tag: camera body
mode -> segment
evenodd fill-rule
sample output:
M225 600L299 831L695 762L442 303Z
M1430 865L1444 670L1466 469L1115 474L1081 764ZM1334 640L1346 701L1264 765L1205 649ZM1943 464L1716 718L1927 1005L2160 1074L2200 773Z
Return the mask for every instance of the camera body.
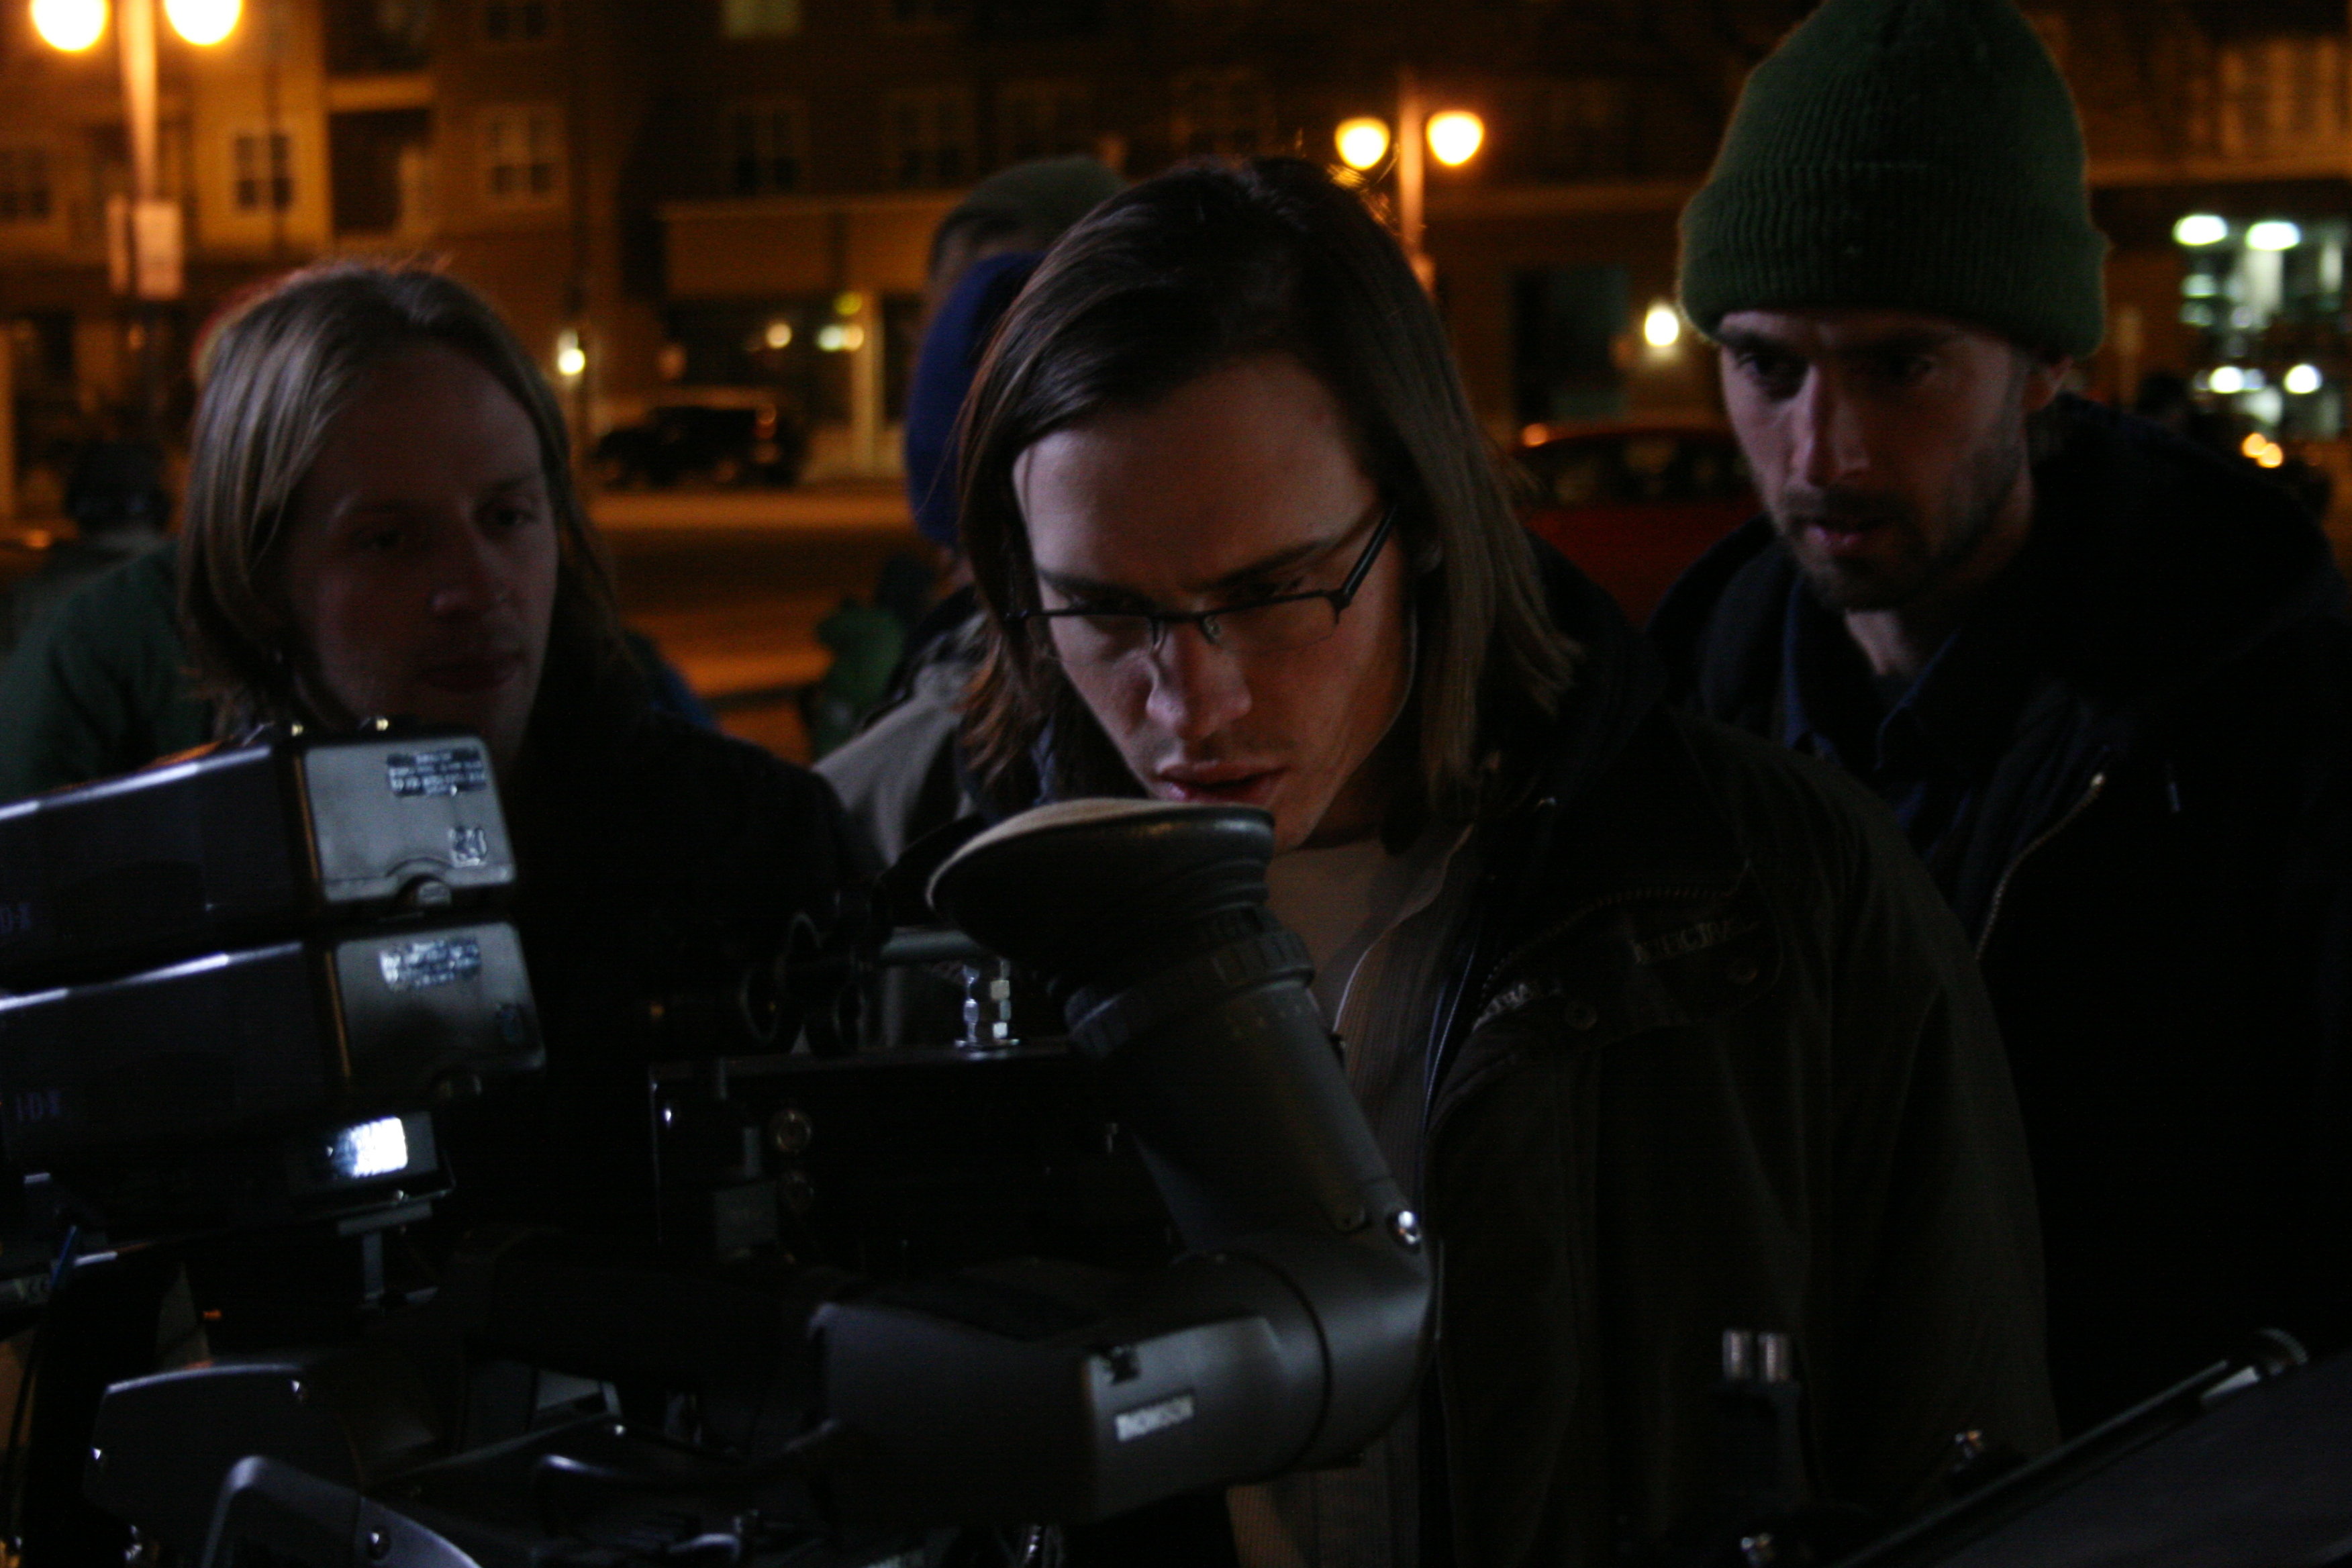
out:
M37 1417L101 1509L192 1560L225 1562L251 1546L305 1562L534 1563L586 1550L616 1563L672 1557L708 1533L739 1561L917 1562L941 1526L1034 1529L1100 1520L1175 1494L1350 1454L1386 1426L1412 1387L1430 1282L1418 1233L1348 1092L1310 998L1304 950L1263 910L1271 828L1261 813L1127 802L1044 811L969 845L933 884L934 900L982 944L1046 974L1076 1040L1013 1045L1003 1029L972 1031L976 1049L814 1055L718 1049L650 1066L644 1079L660 1233L653 1245L493 1226L457 1244L431 1289L386 1285L384 1234L420 1218L451 1183L434 1112L544 1062L521 943L499 906L518 876L486 756L471 736L374 729L336 739L285 733L0 812L0 891L14 910L1 960L0 1152L42 1197L28 1219L63 1241L48 1334L107 1281L233 1244L240 1258L356 1257L363 1300L319 1349L225 1355L144 1376L105 1375L77 1429L68 1369L47 1365ZM1196 1088L1221 1076L1266 1102L1211 1110ZM806 941L772 964L787 989L808 974ZM787 996L782 1014L838 1017L828 997ZM850 984L837 943L819 942L827 986Z

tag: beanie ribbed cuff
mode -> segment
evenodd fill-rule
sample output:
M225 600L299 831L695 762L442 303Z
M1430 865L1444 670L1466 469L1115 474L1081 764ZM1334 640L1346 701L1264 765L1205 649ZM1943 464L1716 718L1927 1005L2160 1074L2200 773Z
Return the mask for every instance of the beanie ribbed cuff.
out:
M2102 279L2105 242L2080 211L2039 201L2028 182L1992 177L1956 180L1952 171L1920 165L1857 163L1832 169L1774 169L1710 184L1693 199L1684 218L1683 300L1687 315L1704 331L1713 333L1723 316L1738 310L1809 308L1894 308L1943 316L1994 330L2029 348L2087 358L2104 336Z

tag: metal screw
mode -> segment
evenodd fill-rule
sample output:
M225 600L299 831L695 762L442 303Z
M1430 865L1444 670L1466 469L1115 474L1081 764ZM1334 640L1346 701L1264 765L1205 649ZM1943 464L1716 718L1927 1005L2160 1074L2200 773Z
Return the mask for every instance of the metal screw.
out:
M1417 1215L1410 1209L1402 1209L1390 1215L1389 1225L1392 1235L1400 1244L1408 1248L1417 1248L1421 1244L1423 1237L1422 1226Z
M382 1562L389 1556L392 1549L392 1542L388 1533L381 1531L371 1531L366 1539L365 1545L366 1554L371 1562Z
M795 1215L805 1215L813 1205L815 1196L813 1184L803 1173L789 1171L779 1180L778 1195L786 1208Z
M1739 1546L1743 1563L1749 1568L1764 1568L1777 1561L1777 1547L1773 1537L1767 1531L1740 1539Z
M806 1114L795 1107L786 1106L776 1112L769 1121L767 1131L771 1145L778 1154L788 1157L799 1156L809 1148L814 1137L813 1122Z

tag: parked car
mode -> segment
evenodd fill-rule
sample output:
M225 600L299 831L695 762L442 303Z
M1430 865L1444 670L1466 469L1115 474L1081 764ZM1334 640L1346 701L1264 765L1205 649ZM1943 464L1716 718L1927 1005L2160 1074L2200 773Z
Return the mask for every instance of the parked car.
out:
M1526 479L1524 521L1530 530L1562 552L1612 595L1635 624L1643 622L1675 578L1712 543L1756 511L1759 504L1735 437L1719 423L1654 421L1528 426L1514 457Z
M797 480L805 454L806 437L770 403L751 406L662 405L650 408L642 423L611 429L595 443L592 459L600 480L610 489L635 486L667 488L690 481L724 486L751 485L789 486Z

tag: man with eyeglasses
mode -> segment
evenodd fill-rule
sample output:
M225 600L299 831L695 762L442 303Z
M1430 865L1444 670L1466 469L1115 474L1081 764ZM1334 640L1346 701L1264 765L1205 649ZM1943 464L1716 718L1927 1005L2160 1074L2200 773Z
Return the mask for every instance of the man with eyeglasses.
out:
M1696 1544L1727 1521L1714 1394L1727 1330L1781 1335L1801 1394L1801 1500L1884 1522L1932 1501L1956 1432L1975 1429L2030 1450L2049 1440L2032 1198L1999 1046L1963 939L1882 807L1831 772L1669 706L1650 656L1598 589L1517 526L1425 291L1362 202L1307 163L1274 160L1171 173L1114 198L1057 244L1006 318L965 409L962 527L982 613L961 733L966 781L992 814L1084 795L1255 805L1273 818L1272 908L1304 941L1347 1077L1393 1171L1437 1242L1444 1277L1422 1399L1355 1465L1233 1489L1210 1540L1163 1517L1095 1560L1326 1568L1608 1563Z

